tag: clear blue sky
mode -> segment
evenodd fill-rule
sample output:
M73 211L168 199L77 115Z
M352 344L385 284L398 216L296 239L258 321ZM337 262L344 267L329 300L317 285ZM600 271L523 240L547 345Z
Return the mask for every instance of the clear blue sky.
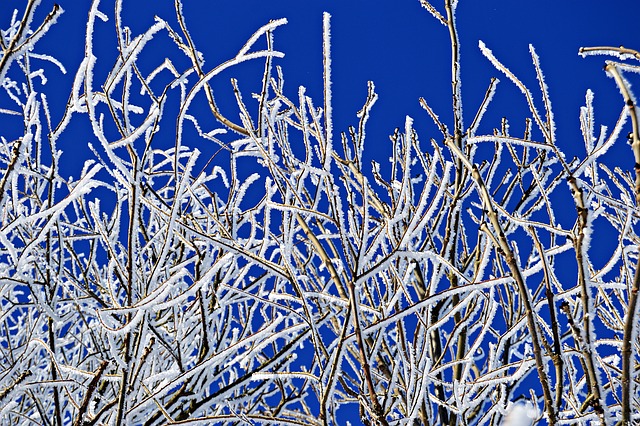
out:
M287 56L277 62L284 67L288 90L294 91L304 84L319 102L322 70L321 45L322 11L332 13L332 33L335 130L339 132L356 122L355 113L365 100L367 80L373 80L380 96L372 115L369 132L369 154L374 148L385 149L388 134L403 123L406 114L416 118L416 127L423 138L437 137L437 133L416 99L424 96L444 120L450 121L450 76L448 33L416 0L388 1L338 0L309 1L185 1L184 8L188 26L199 50L205 54L207 70L235 54L249 35L270 19L286 17L290 22L275 32L275 46ZM508 114L514 134L522 125L524 103L512 85L491 66L478 49L478 40L483 40L510 69L535 89L536 83L528 51L529 42L536 47L550 88L561 142L569 153L580 155L580 148L574 150L573 138L578 138L578 111L588 87L596 91L596 114L607 125L618 113L621 100L613 83L602 71L603 57L580 58L577 54L579 46L600 45L623 45L640 50L640 37L635 29L640 12L640 3L634 0L622 0L609 7L598 1L557 1L515 2L507 0L477 1L461 0L458 9L458 28L461 40L463 93L468 122L472 117L491 77L498 76L502 79L492 111L496 118L487 120L485 131L498 124L497 117ZM50 98L55 117L59 117L70 87L75 69L82 59L83 40L89 1L59 0L64 12L58 23L38 46L37 51L54 55L67 66L68 74L62 77L53 67L48 71ZM136 34L151 25L155 14L174 24L173 0L145 2L124 0L124 22ZM259 81L260 63L255 63L226 73L213 83L218 87L218 100L224 107L225 97L233 100L228 81L231 76L238 76L241 86L251 90ZM99 68L106 71L115 58L115 35L112 22L98 24L96 40ZM23 9L25 2L7 1L0 4L0 22L5 28L14 7ZM167 40L152 45L149 64L160 63ZM52 9L53 1L44 0L38 10L36 22ZM113 1L102 1L100 9L112 14Z

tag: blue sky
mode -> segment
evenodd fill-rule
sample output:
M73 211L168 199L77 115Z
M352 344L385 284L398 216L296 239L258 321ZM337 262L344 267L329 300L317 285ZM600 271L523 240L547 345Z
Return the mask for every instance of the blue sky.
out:
M246 0L242 1L184 1L184 8L188 26L198 49L203 52L208 69L233 56L251 34L268 20L286 17L289 23L275 32L275 46L287 55L276 62L284 67L287 87L292 93L302 84L320 103L322 75L321 36L323 10L332 13L333 86L335 131L340 132L356 122L355 114L361 107L366 95L366 81L373 80L379 95L369 126L369 143L365 154L375 158L388 147L387 138L394 128L403 126L405 114L416 119L415 126L424 140L438 136L437 130L417 102L423 96L443 119L450 123L450 74L448 32L416 0L390 1L266 1ZM580 58L577 53L580 46L601 45L623 45L637 49L640 44L634 21L640 14L640 4L632 0L623 0L608 8L598 1L553 1L519 2L496 0L483 2L462 0L458 7L458 29L461 42L463 97L468 123L481 100L491 77L499 76L502 81L483 129L490 132L502 116L508 116L514 133L522 128L526 111L523 98L510 82L496 71L478 49L478 40L483 40L501 61L533 88L538 87L528 51L529 42L536 47L550 90L562 149L573 155L580 155L578 111L583 102L586 88L596 91L596 114L601 123L611 124L617 115L622 101L612 80L604 76L602 57ZM50 80L47 88L54 118L61 116L76 68L82 59L85 23L90 1L62 0L58 2L65 11L49 34L39 44L37 51L54 55L67 67L67 75L62 75L48 63L44 65ZM137 2L124 0L124 23L137 34L153 24L154 14L175 24L172 0ZM218 101L229 116L237 114L228 78L237 76L241 87L250 92L258 83L262 65L257 62L228 71L214 82ZM99 68L106 72L116 56L113 22L98 23L95 37ZM67 152L65 162L73 173L87 152L77 138L89 140L88 127L74 122L73 142L61 141L60 149ZM167 40L161 39L150 47L149 63L156 65L166 52ZM0 22L6 26L14 7L24 7L24 2L9 1L0 4ZM44 0L39 7L35 23L51 10L53 1ZM113 2L101 1L101 10L112 12Z

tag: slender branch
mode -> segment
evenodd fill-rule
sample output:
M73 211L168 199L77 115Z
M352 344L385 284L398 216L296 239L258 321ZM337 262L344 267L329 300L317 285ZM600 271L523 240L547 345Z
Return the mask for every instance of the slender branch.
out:
M624 321L624 330L621 353L622 363L621 391L622 399L622 422L624 426L631 425L631 397L632 393L631 366L635 358L632 354L634 330L637 326L638 318L638 293L640 289L640 255L638 257L631 286L629 290L627 310ZM640 205L640 126L635 104L629 90L615 64L611 63L604 68L612 74L622 94L632 121L632 146L635 162L634 167L636 176L635 182L636 204Z
M20 374L12 384L1 391L0 392L0 401L1 401L13 390L21 383L26 379L32 375L32 374L31 370L26 370Z
M206 74L203 70L200 62L199 55L184 22L184 17L182 11L182 4L181 0L175 0L175 6L178 22L187 41L187 44L190 54L189 56L196 71L200 79L204 78ZM210 84L206 82L204 87L209 107L212 113L217 120L232 130L242 135L248 135L248 131L242 126L236 124L224 116L220 111L216 103ZM269 55L265 61L269 61Z
M455 141L459 148L462 148L462 136L464 127L462 115L461 78L460 80L460 52L459 39L457 33L455 19L455 10L454 6L455 0L445 0L445 4L447 19L447 25L450 34L451 48L451 67L452 89L454 121L454 135Z
M585 235L588 231L589 225L588 209L584 197L584 192L575 177L569 176L568 181L576 207L578 215L576 235L572 238L573 240L578 271L578 281L580 288L580 294L583 311L583 319L582 323L583 329L580 334L582 341L581 349L585 361L586 369L585 373L588 379L589 387L594 408L600 417L602 426L606 426L606 421L604 414L601 390L597 374L591 339L591 331L593 327L593 320L594 314L588 310L592 307L591 298L591 290L588 277L588 262L587 255L584 243Z
M623 46L616 47L610 46L596 46L592 47L582 47L578 50L581 55L590 54L603 54L601 53L610 54L611 52L615 52L621 55L630 55L636 59L640 60L640 53L636 50L630 49Z
M384 413L378 399L377 393L374 385L369 362L369 357L366 351L366 348L360 323L359 304L356 291L356 284L351 280L348 284L350 302L355 333L359 351L361 364L363 369L362 373L369 393L369 397L372 405L373 413L378 424L382 426L388 426Z
M40 27L25 40L22 40L25 33L28 29L31 19L36 7L40 1L38 0L29 0L26 7L18 28L14 36L3 51L3 55L0 59L0 79L3 79L15 55L27 46L29 41L38 38L44 33L44 29L50 24L54 22L62 11L58 4L54 4L53 10L47 15Z
M562 355L560 327L557 320L557 316L554 293L551 284L548 261L543 247L533 226L529 226L529 231L533 238L537 250L540 256L540 260L543 264L543 268L545 289L550 316L552 334L553 338L553 353L552 360L556 367L555 410L557 413L561 410L563 394L564 372L564 363Z
M449 138L445 140L445 145L450 148L456 157L461 160L464 165L470 172L475 182L484 207L487 211L487 215L493 228L495 235L513 278L516 282L521 299L524 305L527 322L533 345L534 357L543 392L548 419L550 425L556 425L556 415L542 352L535 315L531 302L529 292L516 258L509 244L501 224L496 210L493 205L492 199L476 166L469 161L454 142Z
M103 360L100 364L93 377L87 386L87 388L75 420L73 424L75 426L83 426L86 424L85 417L88 408L92 397L101 378L109 363L107 360Z

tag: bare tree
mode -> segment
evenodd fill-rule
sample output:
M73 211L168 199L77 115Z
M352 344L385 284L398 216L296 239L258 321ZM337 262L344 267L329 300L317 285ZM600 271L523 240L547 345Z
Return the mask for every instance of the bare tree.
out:
M3 310L0 337L0 414L3 424L209 424L226 423L322 425L359 421L365 424L497 425L523 414L542 424L632 424L640 420L638 309L638 203L640 196L640 134L634 96L624 74L639 71L640 52L624 48L586 47L580 53L610 55L606 67L623 96L623 107L611 130L596 125L590 90L580 114L584 156L568 161L558 143L549 94L535 49L529 49L539 85L533 92L481 42L479 48L496 69L521 91L529 111L524 134L511 135L507 119L489 135L478 130L499 83L493 78L474 117L463 115L458 34L455 23L457 1L420 2L451 37L451 118L419 99L441 134L419 140L411 118L391 135L391 164L364 164L367 122L378 95L372 82L354 127L334 133L332 117L330 15L323 15L324 98L313 101L302 86L290 97L273 40L285 18L259 28L235 56L211 68L188 33L180 0L175 1L176 18L159 18L144 32L136 35L123 23L122 2L117 0L112 15L118 54L105 79L98 81L93 33L108 15L95 0L88 15L84 55L60 122L53 124L38 61L60 62L37 52L37 43L59 16L58 6L36 28L32 21L37 1L29 1L21 18L16 14L1 39L0 77L13 104L0 110L19 135L4 128L0 148L0 302ZM80 177L62 178L57 144L73 119L90 123L93 158L87 159ZM246 61L260 61L265 71L256 78L261 89L247 98L234 78L231 82L240 116L227 115L213 94L212 79ZM630 170L611 169L600 158L620 137L630 116L635 178ZM598 228L617 234L620 241L608 258L591 262L591 234ZM572 200L575 222L566 230L555 217ZM158 39L169 47L139 61L149 42Z

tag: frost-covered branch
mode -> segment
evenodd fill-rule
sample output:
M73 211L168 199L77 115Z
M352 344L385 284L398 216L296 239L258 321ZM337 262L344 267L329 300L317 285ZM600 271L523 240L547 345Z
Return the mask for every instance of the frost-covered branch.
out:
M597 125L592 91L579 112L584 151L580 159L567 160L555 131L551 89L536 50L530 48L535 80L527 81L481 44L483 53L523 94L528 113L513 117L494 111L498 79L492 79L474 115L465 120L461 70L465 66L456 21L457 1L421 1L427 21L448 32L451 50L451 97L445 101L419 99L425 117L406 117L383 147L369 126L379 99L374 82L352 92L364 105L349 118L353 125L337 128L332 62L329 14L322 16L322 72L318 100L304 86L290 91L277 42L284 18L259 27L233 55L211 64L198 49L187 6L175 0L175 16L158 17L138 34L129 27L128 3L117 0L112 12L97 0L90 5L81 57L65 104L47 96L45 71L33 68L43 59L55 65L46 76L67 71L57 59L39 52L38 42L59 14L58 7L33 30L35 0L2 31L3 104L0 137L0 393L2 424L187 424L244 423L329 425L360 421L371 425L499 425L521 417L543 424L634 423L639 402L637 303L638 279L637 178L609 164L607 155L630 122L635 163L640 163L636 102L625 75L636 67L613 61L606 66L623 94L625 106L611 127ZM70 142L88 141L87 157L74 176L66 178ZM220 78L257 59L256 75L230 79L228 97L218 87ZM620 237L610 252L594 254L594 239L602 232ZM592 48L582 53L612 53L621 62L638 58L631 49ZM118 50L112 58L97 49L108 42ZM510 128L510 122L524 123L520 135ZM435 133L419 132L423 119Z

